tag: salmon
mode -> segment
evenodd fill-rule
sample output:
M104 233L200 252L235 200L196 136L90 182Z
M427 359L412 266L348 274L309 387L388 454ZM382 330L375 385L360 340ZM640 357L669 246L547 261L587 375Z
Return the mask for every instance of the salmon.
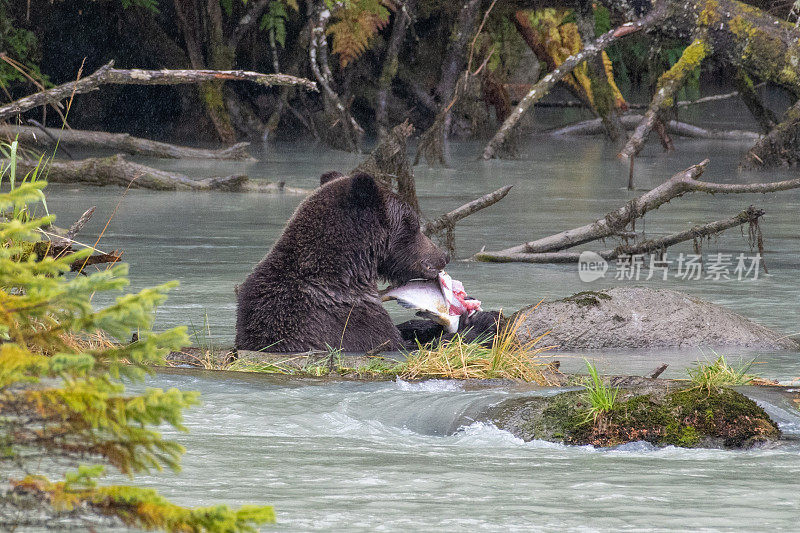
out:
M417 311L417 315L428 318L445 327L448 334L457 332L461 315L466 313L470 315L477 311L481 310L481 302L467 296L462 283L458 280L454 280L442 270L436 280L413 280L401 286L389 288L381 292L382 301L396 300L403 307Z

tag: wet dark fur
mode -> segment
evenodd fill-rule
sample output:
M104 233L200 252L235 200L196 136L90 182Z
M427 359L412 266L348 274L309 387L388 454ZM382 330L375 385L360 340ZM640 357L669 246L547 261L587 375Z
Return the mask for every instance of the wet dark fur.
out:
M239 349L294 352L312 349L341 348L347 351L366 351L389 341L392 349L400 347L403 339L381 304L377 285L380 278L399 285L415 278L434 279L447 262L447 256L422 234L417 214L394 194L377 185L371 175L357 174L351 177L323 177L321 187L300 204L272 250L255 268L238 290L236 345Z

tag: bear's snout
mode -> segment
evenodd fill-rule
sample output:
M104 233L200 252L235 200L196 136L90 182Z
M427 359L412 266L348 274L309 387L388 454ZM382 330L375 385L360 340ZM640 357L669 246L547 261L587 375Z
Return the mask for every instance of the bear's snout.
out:
M435 279L438 275L440 271L442 271L449 262L450 258L449 254L439 252L435 257L423 260L421 264L424 270L425 278L430 279Z

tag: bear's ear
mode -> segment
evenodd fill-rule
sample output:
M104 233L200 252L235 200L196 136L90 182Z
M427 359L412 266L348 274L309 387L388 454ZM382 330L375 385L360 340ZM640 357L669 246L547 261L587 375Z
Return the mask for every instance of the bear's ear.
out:
M343 174L337 171L329 171L324 173L320 177L320 186L321 186L333 180L338 178L343 177Z
M377 207L381 201L381 192L377 184L371 175L362 172L358 172L352 175L352 183L350 193L350 200L354 206L361 208Z

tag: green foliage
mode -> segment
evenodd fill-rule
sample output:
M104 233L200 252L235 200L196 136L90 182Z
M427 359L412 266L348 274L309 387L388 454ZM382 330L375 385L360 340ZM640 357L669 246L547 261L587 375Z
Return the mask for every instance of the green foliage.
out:
M269 32L273 32L275 41L282 47L285 47L286 33L286 21L288 17L287 6L297 10L298 7L296 2L290 3L285 3L281 0L272 0L269 5L267 11L262 17L260 23L260 29Z
M120 265L85 276L69 277L71 262L89 256L91 248L68 256L39 258L26 253L26 246L38 239L39 229L54 217L11 217L12 212L31 212L29 205L42 199L43 181L26 180L0 196L0 391L0 506L8 503L6 490L48 505L50 511L81 509L115 517L132 526L173 531L250 531L253 525L273 519L271 508L246 507L236 511L223 506L195 510L174 506L152 491L127 487L97 487L96 479L102 472L102 466L83 466L65 475L64 481L52 482L39 474L43 461L76 466L89 456L127 474L178 467L183 448L177 443L164 440L156 429L164 423L183 432L182 411L198 402L197 393L176 390L147 389L142 395L127 395L122 379L141 379L151 364L162 362L167 351L185 345L187 338L184 327L153 334L154 312L175 282L121 296L109 307L95 309L91 302L93 294L122 290L127 284L127 265ZM94 332L125 342L136 331L140 337L135 342L94 345L81 341ZM0 512L0 527L14 527L14 519ZM28 474L23 480L11 479L12 467Z
M37 166L19 180L17 174L18 146L18 141L14 140L10 145L4 143L0 143L0 154L3 158L8 159L8 163L4 162L0 162L0 187L3 187L5 181L7 181L11 190L13 190L19 185L23 185L27 183L35 183L40 182L43 178L42 172L45 165L44 155L40 156ZM8 215L23 222L37 216L28 209L28 204L24 204L15 205L13 209ZM33 192L37 195L37 199L43 206L47 214L49 214L44 193L40 189Z
M47 81L40 71L38 65L41 59L39 43L34 33L22 27L16 19L15 14L12 8L14 0L0 0L0 50L8 57L8 61L0 61L0 87L4 87L13 82L22 82L27 80L22 71L27 71L36 79ZM10 62L16 63L16 69Z
M713 361L697 362L694 367L687 370L691 381L695 387L705 390L709 392L725 387L746 385L753 381L757 376L748 373L754 362L754 360L736 365L731 365L726 359L724 355L720 355L713 352L717 357Z
M586 395L590 404L587 415L586 420L596 422L602 416L610 412L615 406L619 392L619 387L607 387L599 376L596 367L586 359L586 363L590 378L590 382L586 387Z

